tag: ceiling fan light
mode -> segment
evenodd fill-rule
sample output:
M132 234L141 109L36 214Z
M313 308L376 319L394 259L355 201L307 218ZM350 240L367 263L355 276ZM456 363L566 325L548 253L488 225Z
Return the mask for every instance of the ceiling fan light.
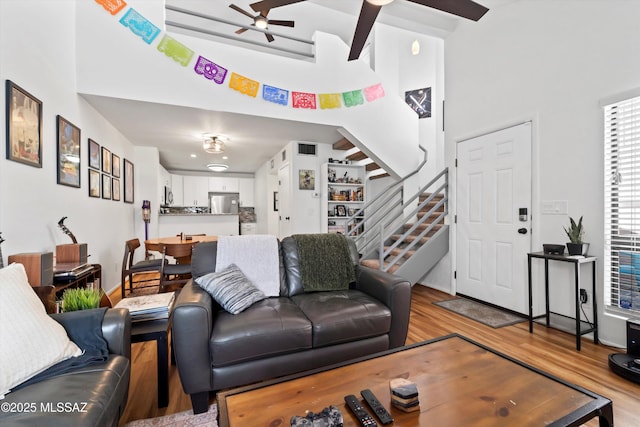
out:
M261 16L259 16L255 18L255 22L254 23L256 27L263 30L267 28L268 23L267 19Z
M225 164L215 163L211 163L213 164L208 164L207 167L210 170L214 172L222 172L227 170L229 166Z
M365 0L369 3L376 6L384 6L392 2L394 0Z

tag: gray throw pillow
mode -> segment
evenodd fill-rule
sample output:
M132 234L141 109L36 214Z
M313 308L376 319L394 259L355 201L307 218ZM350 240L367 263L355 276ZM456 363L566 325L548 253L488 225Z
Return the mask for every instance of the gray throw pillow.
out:
M231 264L221 271L210 273L195 279L196 283L205 290L228 312L235 315L243 311L255 303L266 298L266 295L253 284L242 272L235 264Z

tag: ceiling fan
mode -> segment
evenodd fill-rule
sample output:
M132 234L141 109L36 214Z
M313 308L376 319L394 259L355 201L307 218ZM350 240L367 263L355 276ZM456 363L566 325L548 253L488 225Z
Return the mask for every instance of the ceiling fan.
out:
M230 4L229 7L238 12L252 19L253 21L252 25L260 29L264 30L268 29L268 25L276 25L290 27L294 27L294 21L288 20L270 20L267 18L270 8L265 8L253 9L259 14L255 16L234 4ZM273 42L274 38L272 34L265 33L265 36L269 42ZM235 31L236 34L241 34L248 30L245 28L241 28Z
M358 20L349 55L348 60L358 59L379 12L382 6L387 5L394 0L363 0L361 11ZM408 0L408 1L456 15L471 20L478 21L489 9L471 0ZM263 0L250 4L251 8L257 12L300 2L306 0Z

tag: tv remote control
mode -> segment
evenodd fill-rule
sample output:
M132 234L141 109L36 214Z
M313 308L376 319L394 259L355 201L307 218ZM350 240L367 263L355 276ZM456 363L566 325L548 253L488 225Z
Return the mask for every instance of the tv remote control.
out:
M347 405L356 417L362 427L378 427L376 422L361 404L361 402L357 399L355 395L348 395L344 397L344 399Z
M361 391L362 396L383 425L389 424L393 422L394 420L390 413L386 409L379 401L374 394L370 389L366 389Z

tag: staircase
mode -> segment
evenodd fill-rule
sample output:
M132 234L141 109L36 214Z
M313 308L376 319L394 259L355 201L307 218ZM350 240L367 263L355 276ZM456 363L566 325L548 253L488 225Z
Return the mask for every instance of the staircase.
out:
M360 164L365 166L368 179L377 179L391 176L384 170L380 166L368 157L368 155L359 149L350 141L346 138L343 138L333 144L333 149L345 151L344 159L352 161L358 161Z

